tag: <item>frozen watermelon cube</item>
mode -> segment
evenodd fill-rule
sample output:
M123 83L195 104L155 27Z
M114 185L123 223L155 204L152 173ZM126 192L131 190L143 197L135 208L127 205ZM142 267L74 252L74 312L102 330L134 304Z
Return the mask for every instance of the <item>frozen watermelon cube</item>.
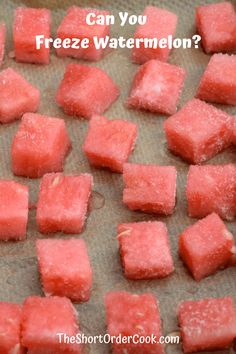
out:
M73 301L80 302L89 301L92 284L92 270L89 259L85 242L81 239L70 239L66 240L56 239L40 239L36 241L36 245L39 268L42 283L44 291L47 296L55 295L68 297Z
M1 22L3 23L0 23L0 65L1 67L4 58L5 48L5 40L6 28L5 23Z
M150 60L141 66L138 70L134 78L127 104L129 108L142 109L156 113L157 112L165 114L174 114L177 109L177 104L181 94L184 82L185 74L185 70L178 66L166 63L156 60Z
M207 351L222 350L230 347L236 335L236 312L232 297L223 297L221 298L207 298L195 301L185 301L180 304L178 308L178 318L182 336L184 353L191 353L201 351Z
M195 280L199 281L203 278L214 273L218 270L228 265L232 256L232 252L234 244L233 237L217 214L213 213L195 223L182 232L179 239L179 252L182 259L189 269Z
M160 337L162 336L161 323L159 308L156 298L152 294L148 293L140 294L142 295L132 294L124 291L110 292L106 294L105 300L107 325L110 336L118 337L119 335L131 338L130 343L112 341L113 354L128 353L160 354L164 354L164 349L163 344L158 343ZM142 336L147 337L156 336L156 343L139 343L137 338Z
M21 305L16 304L7 302L0 302L0 354L23 354L24 352L23 348L20 343L20 331L21 313L22 309Z
M39 105L40 97L40 93L38 89L33 86L27 81L18 73L14 70L10 68L3 70L0 74L0 123L7 123L20 118L24 113L29 112L33 112L37 111Z
M137 128L136 124L124 120L118 119L110 120L102 116L93 116L90 121L87 135L83 147L83 149L90 163L96 167L105 167L117 172L122 172L124 163L127 162L129 156L134 146L137 135Z
M73 115L89 119L92 115L101 114L116 100L119 94L119 90L111 78L100 68L83 65L73 64L68 64L62 81L57 91L56 100L58 105L62 107L66 114Z
M175 205L176 193L176 182L177 172L175 166L167 166L128 163L124 164L123 175L125 186L123 193L123 202L132 210L141 210L145 212L168 215L173 213Z
M236 14L233 5L229 2L221 2L217 3L201 6L197 7L196 12L196 24L198 32L201 36L202 44L205 51L207 53L232 51L236 49Z
M41 64L48 64L50 60L49 56L50 52L50 48L45 46L45 44L41 44L39 49L37 49L36 44L36 36L44 36L44 40L51 38L51 32L50 28L51 24L51 18L50 11L46 9L20 7L15 10L15 15L13 33L14 43L15 59L20 62L34 63Z
M227 165L214 165L194 166L190 166L187 179L187 194L188 210L189 216L199 218L206 216L213 212L217 213L222 219L231 220L235 218L236 214L236 168L232 163Z
M43 176L46 172L55 172L62 171L64 160L69 150L71 145L69 137L67 133L64 120L27 112L23 117L19 128L13 140L12 149L12 167L15 175L36 178Z
M174 36L175 34L178 19L176 14L166 10L152 6L147 6L144 11L143 16L147 17L146 23L138 26L136 29L134 36L135 39L147 38L148 39L166 39L167 41L168 36ZM167 61L170 51L169 47L163 48L158 47L156 48L145 48L144 43L140 43L140 47L134 47L132 51L132 59L135 63L142 64L149 60L153 59L157 59L163 61Z
M183 108L164 122L164 126L169 149L175 154L180 156L184 159L194 164L198 164L209 159L231 144L232 136L233 117L221 110L216 108L215 107L197 99L194 99L185 104Z
M95 61L101 59L104 54L104 48L96 49L94 42L94 37L97 37L98 40L105 37L109 35L110 31L110 25L106 24L100 24L88 25L86 19L88 14L92 13L96 16L106 18L109 14L109 12L96 9L86 8L82 8L75 6L73 6L68 9L66 16L63 19L60 25L57 30L57 37L61 39L62 41L69 37L69 39L78 38L81 42L85 39L89 39L89 44L88 48L81 48L77 49L71 48L65 48L62 46L57 49L57 54L62 57L69 56L76 58Z
M8 241L9 240L24 240L26 237L26 231L28 219L28 202L29 198L28 187L13 181L7 180L0 180L0 240Z
M236 55L218 54L214 54L211 58L201 79L197 92L197 97L206 101L211 102L219 103L223 104L236 105Z
M22 345L28 349L28 353L41 354L45 353L48 354L67 354L65 353L81 354L81 345L67 343L60 334L65 334L68 336L75 336L79 332L79 328L77 324L77 314L70 300L64 297L59 297L55 296L49 297L30 296L24 301L22 313L21 331L22 341Z
M61 173L51 173L43 176L40 186L40 190L37 211L37 222L40 232L45 233L50 233L60 231L67 233L80 233L82 230L84 225L89 199L91 192L93 180L92 176L88 174L74 175L64 175Z
M127 278L134 279L148 279L161 278L165 277L174 271L174 267L169 244L168 233L165 223L153 221L155 222L140 222L121 224L118 227L118 239L120 248L120 252L125 275Z

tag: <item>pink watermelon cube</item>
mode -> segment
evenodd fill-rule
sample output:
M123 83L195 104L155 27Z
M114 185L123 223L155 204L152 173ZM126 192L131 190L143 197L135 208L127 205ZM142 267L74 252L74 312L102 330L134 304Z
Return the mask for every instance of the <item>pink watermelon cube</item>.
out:
M185 160L194 164L198 164L209 159L217 154L217 153L226 148L231 144L232 136L233 117L221 110L216 108L215 107L197 99L194 99L185 104L183 108L165 121L164 126L169 149L175 154L180 156Z
M125 275L127 278L134 279L147 279L162 278L167 276L174 271L174 267L169 244L168 233L165 223L153 221L155 222L140 222L121 224L118 227L118 239L120 248L120 252Z
M236 49L236 14L233 5L229 2L221 2L217 3L201 6L197 7L196 12L196 24L198 32L201 36L202 44L205 51L207 53L232 51Z
M211 102L219 103L223 104L236 105L236 55L218 54L214 54L211 58L201 79L197 92L197 97L206 101Z
M236 312L232 297L223 297L221 298L208 298L195 301L185 301L180 304L178 310L178 316L182 339L183 341L183 347L184 353L191 353L201 351L207 351L222 350L230 347L236 335Z
M11 155L12 153L12 167L15 175L36 178L43 176L46 172L55 172L62 171L64 160L71 146L70 140L66 130L66 128L64 120L27 112L23 117L19 128L13 140Z
M41 44L40 49L37 49L36 44L36 36L44 36L44 39L49 39L51 36L51 32L50 28L51 24L51 18L50 11L46 9L20 7L16 9L15 14L13 33L14 43L15 59L20 62L43 64L48 64L50 60L49 53L50 55L50 48L48 48L43 44Z
M200 220L182 232L179 239L179 252L182 259L189 269L195 280L199 281L205 277L214 273L218 270L228 265L232 256L232 249L234 245L233 236L227 229L225 225L217 214L213 213Z
M154 113L173 114L176 112L178 103L184 83L185 75L185 70L178 66L166 63L156 60L150 60L141 66L138 70L134 78L127 104L129 108L140 109L150 111Z
M134 337L134 340L130 339L130 343L121 342L120 344L113 340L112 347L114 354L127 353L132 353L136 354L140 353L151 354L164 354L164 349L163 344L158 343L160 337L162 336L161 323L159 308L156 298L151 293L146 293L139 295L122 291L120 292L111 292L107 293L105 298L107 326L108 328L108 333L112 336L118 337L119 335L127 337L129 336ZM137 343L137 336L142 336L146 337L154 335L156 338L157 343Z
M123 193L123 202L132 210L139 210L150 213L169 215L173 213L175 205L176 193L176 184L177 172L175 166L165 166L128 163L124 164L123 175L125 186Z
M1 22L3 23L0 23L0 66L2 65L4 57L5 49L5 42L6 28L5 23Z
M8 123L14 120L21 118L22 115L27 112L33 112L37 111L39 105L40 97L40 91L23 78L21 75L14 70L10 68L3 70L0 74L0 123Z
M142 25L138 25L134 35L135 39L145 38L152 39L156 38L161 40L162 38L167 40L168 36L174 36L175 34L178 19L176 14L166 10L152 6L147 6L144 11L143 16L147 16L146 23ZM157 59L163 61L167 61L169 56L170 50L168 47L164 48L156 47L158 48L145 48L144 43L140 43L140 48L136 47L132 50L132 59L135 63L142 64L149 60L153 59Z
M194 166L190 166L187 179L187 187L186 194L187 192L188 211L190 217L202 218L213 212L217 213L222 219L231 220L235 218L236 214L236 168L232 163L227 165L214 165Z
M25 354L20 342L20 331L21 313L22 309L21 305L5 302L0 302L0 354Z
M51 173L43 176L40 186L40 190L37 211L37 222L40 232L45 233L51 233L59 231L62 231L66 233L80 233L82 230L84 225L89 199L91 192L93 180L92 176L88 174L74 175L64 175L61 173Z
M83 65L73 64L68 64L62 81L57 91L56 100L58 105L62 107L66 114L73 115L89 119L93 115L102 114L117 98L119 94L119 90L111 78L100 68Z
M91 25L87 24L86 19L89 13L93 13L96 17L102 16L105 18L109 15L109 11L103 11L95 9L87 8L82 8L75 6L73 6L68 9L66 16L63 19L60 25L57 30L57 37L63 41L67 38L71 39L76 38L80 39L81 43L85 38L89 39L89 48L78 48L80 49L66 48L62 47L57 49L57 55L62 57L69 56L76 58L95 61L99 60L103 57L104 53L104 49L96 49L93 38L96 37L99 39L109 36L110 30L110 25L104 24L97 24Z
M9 240L24 240L26 237L26 231L28 219L28 208L29 198L28 187L13 181L7 180L0 180L0 240L8 241Z
M58 334L63 333L69 336L75 336L79 332L79 328L77 324L77 314L70 300L64 297L60 297L54 296L45 298L37 296L30 296L25 301L23 305L22 316L21 329L22 345L28 349L28 353L39 354L64 354L68 353L75 354L82 354L81 345L67 343L61 339Z
M87 135L83 147L83 149L90 163L96 167L105 167L116 172L123 172L123 163L127 162L129 156L134 146L137 135L137 128L136 124L123 120L118 119L110 120L102 116L93 116L90 121Z
M68 297L73 301L80 302L89 301L92 284L92 270L89 259L85 242L81 239L70 239L66 240L56 239L38 239L36 243L37 254L40 274L44 292L48 296L55 295Z

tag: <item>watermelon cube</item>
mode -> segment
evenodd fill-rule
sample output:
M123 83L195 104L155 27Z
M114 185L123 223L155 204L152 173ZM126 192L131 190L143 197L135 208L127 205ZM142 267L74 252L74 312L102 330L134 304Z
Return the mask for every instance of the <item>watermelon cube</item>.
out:
M165 131L169 149L175 154L180 156L189 162L194 164L198 164L209 159L214 156L219 152L227 147L231 144L232 136L233 117L221 110L216 108L215 107L197 99L193 99L183 106L184 107L174 115L167 119L164 124Z
M186 194L187 192L188 211L190 217L202 218L213 212L217 213L222 219L231 220L235 218L236 214L236 168L232 163L227 165L214 165L194 166L190 166L187 179L187 187Z
M39 354L67 354L65 353L82 354L81 345L66 343L62 337L61 341L59 334L65 333L68 336L75 336L79 331L77 323L77 314L70 300L64 297L59 297L55 296L49 297L30 296L24 301L22 313L21 331L22 345L28 349L28 353Z
M92 115L101 114L116 100L119 94L119 90L111 78L100 68L83 65L73 64L68 64L62 81L57 91L56 98L58 105L62 107L66 114L73 115L89 119Z
M174 114L177 109L177 104L181 94L184 82L185 74L185 70L178 66L166 63L156 60L150 60L141 66L138 70L134 78L127 104L129 108L141 109L153 112L153 113Z
M236 55L218 54L214 54L211 58L201 79L197 92L197 97L206 101L211 102L219 103L223 104L236 105Z
M53 172L62 171L64 160L71 146L70 140L66 130L66 128L64 120L27 112L23 117L19 128L13 140L11 155L12 153L12 167L15 175L36 178L43 176L46 172Z
M62 231L66 233L80 233L82 230L84 225L89 199L91 192L93 180L92 176L88 174L74 175L64 175L61 173L51 173L43 176L40 186L40 190L37 209L37 222L40 232L45 233L51 233L59 231Z
M178 19L176 14L166 10L152 6L147 6L144 11L143 16L147 16L146 24L141 24L137 26L134 36L135 39L145 38L152 39L162 39L162 38L167 40L168 36L174 36L175 34ZM158 47L156 48L145 48L144 43L140 43L140 47L134 47L132 51L132 59L135 63L142 64L149 60L153 59L157 59L163 61L167 61L170 51L169 47L163 48Z
M83 149L90 163L96 167L105 167L116 172L123 172L123 163L127 162L129 156L134 146L137 135L137 128L136 124L123 120L118 119L110 120L102 116L93 116L90 121L87 135L83 147Z
M66 240L56 239L38 239L36 243L37 254L40 274L44 292L48 296L55 295L68 297L73 301L80 302L89 301L92 283L92 272L85 242L81 239L70 239Z
M0 302L0 350L1 354L23 354L24 352L23 348L20 343L20 331L21 313L22 309L21 305L5 302Z
M5 49L5 40L6 28L5 23L1 22L3 23L0 23L0 66L2 65L4 57Z
M162 278L167 276L174 271L174 267L169 244L168 233L165 223L153 221L155 222L140 222L121 224L118 227L118 239L120 248L120 252L125 275L127 278L134 279L147 279Z
M130 342L120 341L113 341L112 346L113 352L114 354L127 353L132 353L136 354L140 353L151 354L164 354L164 348L163 344L158 343L160 337L162 336L161 323L159 308L156 298L152 294L148 293L140 294L142 295L132 294L124 291L110 292L106 294L105 300L107 325L110 336L118 337L120 334L122 338L130 336ZM156 343L153 342L149 343L141 343L138 341L138 337L143 337L156 336Z
M0 180L0 240L8 241L9 240L24 240L26 237L26 231L28 219L28 202L29 198L28 187L13 181L7 180Z
M214 273L218 270L228 265L233 254L232 253L234 243L232 234L228 231L225 225L217 214L213 213L200 220L182 232L179 239L179 252L182 259L189 269L195 280L199 281L203 278Z
M232 297L223 297L221 298L207 298L195 301L185 301L180 304L178 308L178 317L183 343L183 349L184 353L191 353L201 351L207 351L222 350L230 347L236 335L236 312Z
M123 175L125 186L123 193L123 202L132 210L139 210L150 213L169 215L173 213L175 205L176 193L176 184L177 172L175 166L165 166L128 163L124 164Z
M27 112L33 112L37 111L39 105L40 97L40 91L23 78L21 75L14 70L10 68L3 70L0 74L0 123L8 123L14 120L21 118L22 115Z
M236 49L236 14L233 5L229 2L220 2L218 3L210 4L202 6L197 7L196 12L196 24L198 32L201 36L202 44L204 49L206 53L223 52L232 51Z
M89 41L89 45L88 48L81 48L77 49L71 48L65 48L62 46L55 51L57 51L57 55L63 57L68 56L76 58L94 61L100 60L103 56L105 50L101 48L100 49L96 49L93 38L96 37L99 39L104 38L109 35L110 31L110 25L106 24L97 24L91 25L87 24L86 19L89 13L93 13L97 17L101 16L105 18L109 15L109 11L103 11L95 9L87 8L82 8L75 6L73 6L68 9L66 16L63 19L60 25L57 30L57 37L61 39L62 41L69 37L69 39L78 38L82 42L86 37Z
M30 63L44 64L48 64L50 60L49 53L50 55L50 48L45 47L45 44L41 44L40 49L37 49L36 44L36 36L44 36L44 39L49 39L51 36L51 32L50 28L51 24L51 18L50 11L46 9L20 7L15 10L15 15L13 33L14 45L15 57L16 61Z

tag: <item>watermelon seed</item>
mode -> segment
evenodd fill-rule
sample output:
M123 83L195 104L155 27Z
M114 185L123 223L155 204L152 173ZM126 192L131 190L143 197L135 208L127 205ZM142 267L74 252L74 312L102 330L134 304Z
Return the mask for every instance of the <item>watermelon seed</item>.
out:
M89 201L89 207L88 205L89 212L93 211L94 210L103 208L105 204L105 200L104 196L100 193L96 191L93 191L91 197Z

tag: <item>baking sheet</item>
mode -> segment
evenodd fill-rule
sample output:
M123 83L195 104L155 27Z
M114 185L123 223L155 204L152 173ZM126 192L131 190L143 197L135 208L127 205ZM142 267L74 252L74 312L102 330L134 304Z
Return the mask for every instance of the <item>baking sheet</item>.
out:
M75 5L108 9L114 14L120 11L127 11L131 14L140 14L147 4L159 6L175 12L180 16L176 37L190 37L195 33L194 24L194 9L197 5L209 3L212 1L164 0L155 0L151 1L135 0L101 1L41 0L37 1L3 0L0 3L0 17L7 23L7 40L5 60L2 69L9 67L16 69L41 90L41 101L39 113L64 118L74 147L65 162L65 173L76 173L91 172L94 177L94 194L89 215L85 229L78 237L84 238L87 244L94 273L92 297L88 303L75 305L79 313L80 327L84 333L90 335L98 335L106 332L103 298L105 293L110 290L124 290L140 293L149 291L155 294L159 301L163 323L163 331L166 335L178 329L176 313L177 304L185 299L198 299L202 297L232 295L236 304L236 268L229 268L205 279L198 283L193 280L179 259L177 250L178 234L195 220L188 218L185 194L185 187L188 164L168 152L162 125L166 118L160 115L128 110L123 105L128 93L137 65L130 63L130 50L120 49L113 51L98 63L87 63L103 68L115 81L120 86L121 94L119 98L105 114L109 117L126 119L138 123L139 131L137 145L130 159L131 162L152 163L176 166L178 171L177 205L174 214L170 217L158 217L128 210L122 203L123 184L121 175L90 167L81 149L87 129L88 122L65 116L54 100L55 92L62 77L67 64L78 60L57 58L52 52L50 65L42 66L16 63L11 55L13 50L12 35L13 11L18 6L46 7L52 10L53 34L69 6ZM123 275L118 252L118 245L116 241L116 225L122 222L144 221L142 220L160 220L166 222L169 230L171 247L176 269L175 273L163 280L141 281L127 281ZM35 208L29 211L29 221L26 241L17 243L9 242L0 244L0 301L22 302L27 296L34 294L43 295L39 280L35 250L35 240L43 236L37 231ZM180 107L194 96L201 75L210 57L203 53L201 49L174 49L170 57L170 63L181 65L188 73L180 103ZM12 178L29 186L32 205L36 202L40 181L14 177L11 170L10 145L20 122L16 122L8 125L0 125L0 178ZM207 163L235 163L235 148L231 147L212 159ZM111 36L124 35L129 38L135 30L133 26L119 27L118 20L111 30ZM87 349L91 354L103 354L110 353L110 345L91 344ZM181 353L181 346L168 345L165 353ZM236 234L235 222L227 223L230 230ZM223 107L228 112L236 115L236 108ZM58 233L51 237L69 237Z

